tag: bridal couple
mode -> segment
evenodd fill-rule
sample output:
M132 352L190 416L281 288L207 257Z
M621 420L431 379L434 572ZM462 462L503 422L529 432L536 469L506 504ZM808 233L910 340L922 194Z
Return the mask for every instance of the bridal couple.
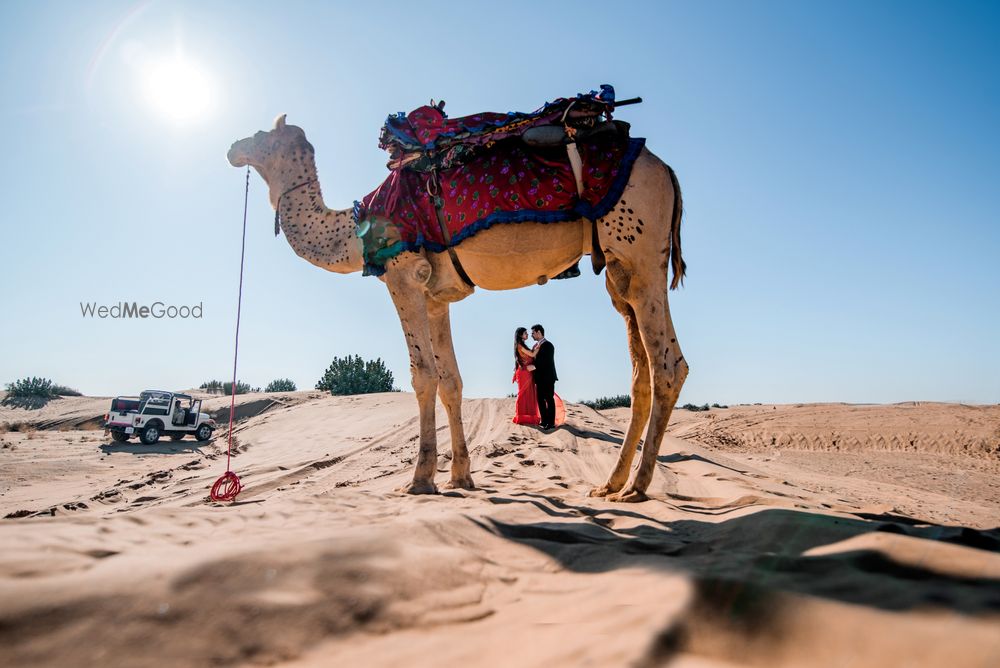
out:
M565 422L565 410L562 400L554 391L554 385L558 379L554 363L554 345L546 340L544 327L538 323L531 328L532 347L528 345L528 329L521 327L516 329L514 337L514 349L515 365L513 381L518 384L518 390L514 423L526 425L539 425L542 430L552 429Z

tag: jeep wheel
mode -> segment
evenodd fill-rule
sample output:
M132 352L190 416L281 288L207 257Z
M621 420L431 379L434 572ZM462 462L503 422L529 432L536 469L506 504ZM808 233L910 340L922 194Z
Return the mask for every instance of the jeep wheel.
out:
M119 442L127 442L130 436L123 431L119 430L111 430L111 435L114 441Z
M155 425L148 425L142 432L140 438L143 444L152 445L158 441L160 437L160 430L158 426L154 424Z
M195 435L197 440L201 442L207 441L211 438L212 434L212 428L206 424L202 424L197 430Z
M183 439L185 435L183 432L179 432L181 433L174 433L170 434L170 438L175 441L178 441Z

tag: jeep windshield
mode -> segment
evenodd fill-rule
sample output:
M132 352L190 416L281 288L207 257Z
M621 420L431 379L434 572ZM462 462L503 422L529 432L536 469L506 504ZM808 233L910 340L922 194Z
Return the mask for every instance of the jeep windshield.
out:
M140 396L140 401L141 405L140 412L144 412L148 409L169 409L171 393L162 391L143 391Z

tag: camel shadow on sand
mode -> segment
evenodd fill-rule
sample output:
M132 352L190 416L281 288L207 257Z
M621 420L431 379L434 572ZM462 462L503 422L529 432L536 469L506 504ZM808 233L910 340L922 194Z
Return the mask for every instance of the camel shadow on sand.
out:
M848 518L795 510L769 509L715 523L686 519L667 522L644 515L640 509L577 506L544 495L522 493L490 498L493 504L530 503L554 518L552 522L509 524L490 518L474 521L486 531L509 540L528 545L552 557L569 570L581 573L599 573L621 568L644 567L681 571L694 577L696 589L710 601L726 601L728 615L735 609L758 610L763 601L785 591L890 611L935 607L973 615L1000 614L1000 579L950 574L911 562L904 563L881 551L862 549L822 555L804 555L809 550L871 532L900 534L923 540L956 544L993 553L1000 551L1000 529L980 530L964 527L933 525L891 515ZM633 526L617 530L611 528L615 518L628 518Z
M623 439L604 433L600 431L585 429L579 427L568 423L564 423L558 427L555 431L565 431L578 438L585 439L594 439L618 445L622 445Z
M749 471L734 468L706 458L698 454L688 453L672 453L665 455L658 455L657 461L664 464L677 463L689 461L697 461L709 464L716 467L721 468L740 474L747 474Z
M551 522L512 524L489 518L471 520L487 532L545 553L571 572L595 574L637 568L674 572L691 578L692 590L684 611L654 633L635 668L663 666L682 653L705 654L734 661L740 665L772 665L744 662L748 648L765 646L779 653L787 649L824 645L825 660L811 654L808 665L827 666L854 665L864 652L850 636L831 635L822 618L811 612L806 625L801 624L802 606L796 599L804 596L891 612L943 610L983 620L1000 614L1000 579L953 574L921 564L922 558L905 562L888 553L872 549L847 550L830 554L803 554L809 550L873 532L903 534L926 542L929 553L937 542L949 542L994 553L1000 551L1000 529L983 530L936 525L890 515L849 518L787 509L768 509L715 523L689 519L665 521L644 515L641 505L633 508L580 506L540 494L519 493L488 498L494 504L529 503L554 518ZM628 528L612 529L616 519L624 519ZM664 600L665 609L676 603Z

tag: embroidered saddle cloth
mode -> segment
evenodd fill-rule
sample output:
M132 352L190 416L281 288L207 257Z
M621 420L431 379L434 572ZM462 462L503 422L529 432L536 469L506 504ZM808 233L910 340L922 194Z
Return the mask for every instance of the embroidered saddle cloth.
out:
M479 114L449 121L439 107L422 107L409 115L391 115L383 128L379 146L390 151L390 174L382 184L354 205L354 218L364 245L365 275L381 275L388 260L405 251L441 252L495 224L524 222L557 223L585 217L594 221L607 213L619 200L646 140L628 137L625 131L602 133L576 143L582 163L580 192L564 145L542 148L526 145L519 137L526 128L559 123L573 100L560 99L530 114ZM606 104L609 118L614 94L610 86L602 86L602 91L576 97L589 105Z

